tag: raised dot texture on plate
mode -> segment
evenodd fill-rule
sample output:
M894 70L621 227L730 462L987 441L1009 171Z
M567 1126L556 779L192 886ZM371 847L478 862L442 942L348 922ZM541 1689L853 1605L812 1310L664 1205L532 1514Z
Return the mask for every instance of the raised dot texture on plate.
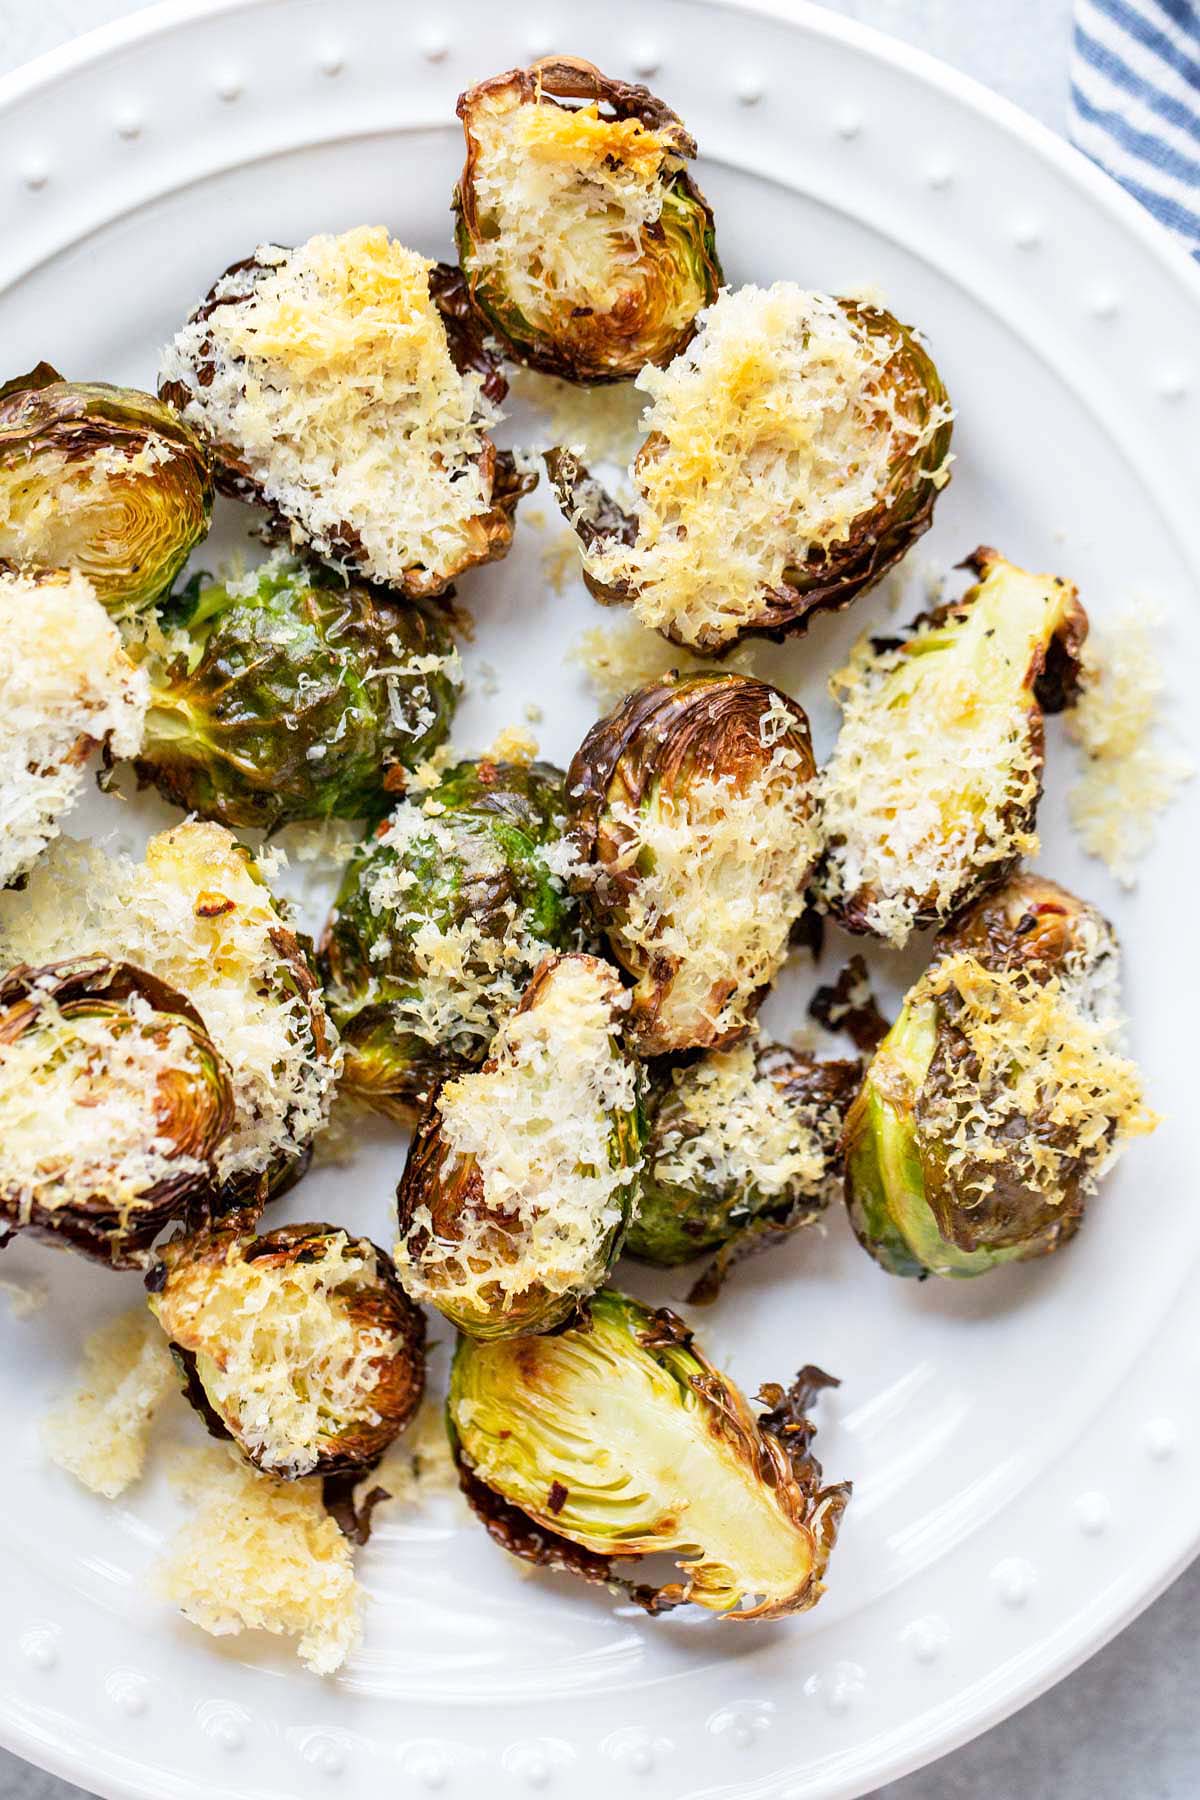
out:
M149 1704L149 1682L147 1677L137 1671L125 1669L116 1669L110 1673L105 1682L105 1689L113 1704L129 1717L137 1717L145 1713Z
M56 1627L41 1624L30 1626L21 1634L19 1645L26 1662L33 1668L48 1672L58 1664L60 1650L59 1633Z
M765 90L765 85L761 78L752 74L747 74L739 78L735 86L735 95L740 104L747 107L756 105L762 100Z
M1173 1420L1161 1417L1149 1421L1144 1428L1143 1439L1149 1456L1156 1461L1164 1461L1170 1458L1177 1447L1179 1439L1178 1429Z
M1105 1495L1097 1491L1090 1491L1080 1495L1075 1504L1075 1514L1081 1531L1088 1536L1098 1536L1105 1532L1111 1520L1112 1514L1111 1504Z
M200 1703L197 1713L201 1727L205 1734L222 1749L229 1752L236 1752L244 1747L251 1725L250 1715L245 1709L233 1703L221 1701L209 1701Z
M1028 1602L1035 1588L1037 1577L1035 1567L1025 1559L1015 1556L1004 1559L996 1564L990 1573L993 1583L1003 1603L1011 1608L1021 1608Z
M902 1640L918 1663L931 1664L936 1661L950 1640L950 1629L946 1620L940 1615L930 1614L912 1621L902 1632Z
M44 162L39 160L30 160L23 165L20 172L22 180L26 188L32 191L39 191L47 185L50 173L48 165Z
M140 137L144 127L142 115L131 107L117 113L114 123L115 132L123 141L133 141Z

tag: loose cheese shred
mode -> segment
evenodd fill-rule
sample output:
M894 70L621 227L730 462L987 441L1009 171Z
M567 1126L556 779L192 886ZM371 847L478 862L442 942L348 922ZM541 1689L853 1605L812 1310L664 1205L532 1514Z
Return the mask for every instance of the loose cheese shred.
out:
M1066 715L1066 729L1087 759L1081 775L1068 794L1069 815L1088 853L1100 859L1124 887L1136 885L1136 865L1153 843L1156 818L1171 804L1179 788L1195 771L1184 756L1164 750L1153 741L1165 679L1149 635L1155 620L1135 611L1095 635L1085 650L1081 693L1074 709Z
M483 395L480 374L455 370L442 320L429 293L430 262L391 239L383 227L361 227L338 236L316 236L295 250L263 245L256 254L263 270L235 272L218 283L216 310L183 328L164 354L162 376L191 390L183 415L200 430L236 453L258 484L321 554L335 561L345 553L347 527L361 548L361 565L375 581L395 582L412 568L452 571L487 554L485 516L493 505L486 428L498 415ZM212 366L211 382L197 382L196 369Z
M121 1495L143 1472L151 1427L162 1403L178 1386L178 1379L165 1336L144 1307L138 1307L107 1322L86 1340L81 1388L46 1418L42 1436L49 1457L91 1490L111 1500Z
M396 1248L396 1261L406 1288L416 1298L458 1303L519 1296L538 1286L555 1295L588 1290L604 1267L604 1247L619 1223L636 1167L613 1165L612 1136L617 1115L632 1113L638 1099L636 1071L616 1039L616 1016L626 999L615 973L585 957L559 962L546 981L535 1004L505 1021L494 1042L488 1066L445 1084L438 1099L442 1135L450 1151L449 1174L460 1161L471 1159L482 1183L482 1203L460 1221L465 1235L456 1243L438 1239L428 1205L414 1209L409 1231L429 1240L415 1258L405 1237Z
M0 963L41 965L74 954L100 952L127 960L164 980L191 1000L231 1072L236 1106L235 1129L217 1154L221 1178L266 1169L277 1153L294 1154L305 1148L325 1119L340 1066L340 1050L319 995L298 992L291 963L278 944L283 922L266 889L228 831L215 824L189 821L151 839L142 863L66 839L57 842L31 874L23 891L0 893ZM325 1055L316 1047L319 1024L331 1047Z
M643 421L649 437L635 470L637 536L633 546L602 540L584 553L585 566L601 583L630 588L636 613L646 625L670 630L687 644L715 647L732 640L760 610L764 591L782 587L788 570L847 541L857 520L892 499L897 463L909 466L950 415L937 405L920 421L917 396L893 391L886 374L895 348L884 334L871 333L832 298L782 281L765 290L752 286L725 292L698 317L702 330L665 370L645 367L635 383L652 401Z
M922 1097L921 1130L937 1143L952 1169L966 1163L986 1170L977 1185L982 1199L995 1183L988 1166L1004 1167L1008 1181L1018 1176L1053 1203L1063 1202L1073 1179L1082 1179L1082 1192L1091 1193L1130 1137L1153 1132L1158 1120L1146 1104L1138 1067L1117 1052L1120 1022L1110 1011L1102 1017L1090 1009L1091 996L1079 995L1077 977L1038 979L1023 971L990 971L970 953L957 953L936 963L925 978L930 995L950 1002L949 1017L965 1039L966 1055L945 1060L937 1092Z
M627 616L614 625L592 627L581 635L569 652L570 658L582 666L589 684L604 708L610 708L632 691L674 670L685 674L713 668L715 664L667 640L635 618ZM720 662L723 671L752 673L756 656L753 645L740 645Z
M281 1476L300 1477L315 1469L327 1438L346 1431L355 1421L375 1425L380 1417L370 1404L378 1373L377 1362L396 1351L395 1334L355 1322L347 1308L353 1297L377 1284L374 1249L349 1239L344 1232L326 1240L321 1257L310 1260L293 1259L284 1267L243 1258L236 1243L230 1244L223 1267L208 1259L178 1262L164 1291L150 1302L172 1340L197 1356L197 1370L211 1404L236 1430L247 1448Z
M264 1476L240 1463L232 1451L215 1447L187 1453L174 1476L183 1498L198 1509L177 1537L157 1576L156 1588L194 1623L214 1636L236 1635L250 1629L296 1638L299 1659L316 1674L334 1673L360 1642L363 1593L355 1577L351 1547L324 1507L318 1480L287 1482Z
M125 655L118 630L97 599L89 581L77 573L40 578L0 572L0 888L33 865L83 788L87 756L106 740L115 756L132 757L139 750L149 695L148 676Z
M640 437L639 422L645 402L632 383L624 382L588 387L517 366L509 374L510 396L526 401L542 415L533 434L539 447L565 446L576 451L586 465L607 463L624 470L635 457ZM531 525L539 523L530 509L522 515Z

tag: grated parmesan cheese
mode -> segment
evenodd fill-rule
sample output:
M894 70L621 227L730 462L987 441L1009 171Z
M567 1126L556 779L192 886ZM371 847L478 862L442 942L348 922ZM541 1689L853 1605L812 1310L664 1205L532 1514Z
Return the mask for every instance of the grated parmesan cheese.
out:
M185 325L164 353L161 379L189 391L183 417L234 455L271 502L299 528L298 536L331 561L345 560L348 527L355 541L355 562L374 580L398 585L410 570L451 573L488 555L487 516L493 504L489 426L497 416L477 372L459 373L452 360L444 326L429 290L430 262L389 238L383 227L361 227L338 236L315 236L294 251L267 244L256 251L259 267L227 274L217 286L215 310ZM213 369L210 382L196 375L207 364Z
M508 762L521 766L528 766L537 758L539 751L538 741L530 732L520 726L506 726L496 735L486 753L488 759L499 762Z
M1136 885L1136 864L1153 844L1155 819L1171 804L1179 788L1195 771L1185 756L1160 749L1153 740L1165 679L1149 635L1156 620L1142 609L1120 618L1090 641L1084 661L1080 696L1066 721L1067 733L1076 741L1085 759L1082 773L1068 794L1069 815L1088 853L1100 859L1124 888Z
M588 387L516 365L509 374L510 395L525 401L540 414L535 433L536 447L543 450L560 445L574 450L586 465L606 463L623 470L632 462L638 448L644 400L631 382ZM523 516L532 524L540 523L531 510ZM575 553L574 534L570 540Z
M117 628L100 603L90 583L78 573L39 577L0 572L0 889L33 865L83 788L87 756L104 743L116 757L133 757L140 747L149 694L149 677L126 656Z
M143 997L132 997L127 1004L131 1026L115 1029L112 1017L62 1013L49 988L35 996L39 1011L34 1025L0 1046L0 1194L15 1223L29 1224L36 1210L49 1214L81 1202L112 1212L123 1227L162 1184L187 1177L200 1179L211 1174L209 1162L182 1152L172 1131L171 1107L178 1103L180 1082L207 1090L208 1074L193 1036L182 1019L167 1025Z
M42 1440L51 1459L95 1493L114 1500L142 1475L151 1428L160 1406L178 1386L178 1376L165 1338L145 1308L140 1306L105 1323L86 1340L81 1388L46 1417Z
M589 684L605 708L611 708L632 691L674 671L684 674L713 669L716 665L681 646L674 645L633 617L625 617L613 625L592 627L582 634L567 654L583 667ZM754 672L755 646L744 644L734 648L720 664L721 670L748 673Z
M1081 994L1077 975L986 968L972 953L960 952L941 958L921 981L925 991L940 1003L966 1046L962 1054L941 1058L939 1082L931 1092L928 1082L920 1098L918 1133L933 1142L950 1170L963 1171L965 1190L982 1201L996 1184L993 1172L1003 1167L1006 1184L1020 1180L1056 1205L1066 1201L1074 1183L1085 1194L1093 1192L1130 1137L1151 1133L1159 1121L1146 1105L1138 1067L1117 1052L1120 1020L1110 1012L1100 1017L1093 1008L1096 995Z
M585 568L600 583L630 592L638 618L691 646L715 649L734 640L760 611L764 592L782 587L789 571L849 540L856 521L895 498L894 485L951 416L944 404L926 409L922 395L888 380L895 345L829 297L781 281L766 289L750 286L725 292L699 316L700 332L665 370L645 367L635 383L651 400L643 422L649 436L634 468L636 540L631 546L601 537L583 553Z
M259 1466L291 1480L314 1471L328 1443L357 1424L377 1426L381 1416L370 1403L382 1360L391 1357L400 1345L396 1334L351 1316L354 1299L378 1287L378 1261L372 1246L341 1231L323 1240L321 1254L310 1259L245 1258L243 1244L232 1238L220 1257L202 1252L192 1257L185 1239L176 1255L167 1250L168 1283L148 1303L172 1342L195 1355L197 1373L209 1402Z
M500 1027L486 1067L445 1083L438 1095L439 1132L447 1152L442 1178L454 1181L463 1164L472 1170L470 1198L456 1213L454 1238L441 1237L428 1203L416 1205L394 1256L402 1281L412 1297L452 1308L476 1305L495 1315L535 1288L553 1297L586 1294L603 1278L614 1237L626 1214L640 1165L615 1158L613 1134L620 1116L634 1113L639 1095L637 1067L621 1048L616 1025L628 1002L615 971L591 956L568 956L548 964L525 1005Z
M678 129L658 131L633 118L606 118L595 104L570 108L551 103L523 103L508 89L481 92L467 122L474 155L469 167L480 231L471 241L472 272L496 283L527 329L555 338L565 318L616 312L640 304L647 277L643 259L663 210L666 178L683 164L675 148ZM663 284L655 299L666 331L681 331L689 324L691 293L685 282Z
M66 838L58 841L31 874L23 891L0 893L0 965L45 963L94 951L127 960L166 981L192 1001L231 1074L236 1108L234 1129L216 1154L220 1179L264 1171L277 1156L300 1153L325 1121L340 1065L340 1048L318 992L299 991L282 915L230 833L216 824L188 821L151 839L142 864Z
M841 1121L836 1108L799 1102L759 1068L753 1039L748 1039L729 1050L713 1052L686 1068L673 1070L669 1122L658 1138L652 1173L655 1181L731 1194L750 1189L767 1200L797 1192L831 1198L839 1178L827 1170L830 1144L836 1140Z
M743 1031L751 1021L758 992L773 979L786 959L790 929L803 907L805 888L819 849L810 782L800 753L786 740L797 719L776 693L759 721L760 742L773 753L750 778L733 774L698 777L676 793L660 782L640 809L620 800L609 801L608 814L619 835L620 850L609 872L637 867L638 879L623 902L618 938L638 977L634 1003L645 997L653 1009L650 1049L710 1044ZM663 968L671 971L664 993L656 993Z
M1028 574L994 556L981 583L944 615L921 621L896 648L877 649L866 635L828 685L844 715L837 742L818 780L826 854L819 885L832 910L901 948L917 924L945 918L973 895L973 883L1007 861L1037 853L1034 811L1040 793L1042 757L1041 713L1031 688L1049 642L1083 618L1074 587L1052 576Z
M371 1491L381 1489L387 1494L371 1517L376 1520L389 1503L408 1508L418 1506L424 1499L458 1493L459 1486L457 1470L450 1447L445 1420L445 1400L426 1396L414 1420L402 1437L394 1440L378 1463L355 1487L353 1498L356 1510L360 1510Z
M323 1507L320 1482L283 1482L248 1469L231 1449L213 1447L187 1453L174 1475L183 1498L198 1509L179 1534L157 1576L156 1589L194 1623L216 1637L255 1629L296 1638L299 1659L316 1674L327 1675L339 1669L361 1640L363 1594L354 1574L351 1546Z

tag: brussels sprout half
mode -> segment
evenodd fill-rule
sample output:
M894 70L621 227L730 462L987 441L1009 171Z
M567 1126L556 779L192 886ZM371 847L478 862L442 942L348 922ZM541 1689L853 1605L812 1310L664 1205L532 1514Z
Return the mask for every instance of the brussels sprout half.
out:
M232 1129L235 1111L230 1076L193 1006L175 989L141 969L101 956L85 956L39 967L17 966L0 983L0 1239L20 1229L56 1241L116 1268L141 1266L148 1247L168 1221L181 1217L193 1195L214 1183L214 1157Z
M877 934L899 948L916 927L942 923L1038 849L1035 826L1044 756L1043 715L1071 702L1088 622L1074 587L1058 576L1029 574L989 548L980 548L963 564L979 578L961 598L916 621L899 639L863 640L830 685L845 714L838 740L819 781L826 850L814 886L820 901L849 931Z
M369 1241L327 1224L288 1225L256 1238L236 1216L212 1231L177 1238L164 1246L147 1280L150 1308L167 1334L184 1378L184 1392L216 1437L232 1438L250 1463L276 1477L359 1474L372 1467L416 1412L424 1388L424 1318L403 1293L388 1256Z
M550 1331L571 1317L608 1274L636 1205L644 1122L640 1106L641 1072L619 1039L627 995L613 969L595 957L581 953L545 958L515 1012L500 1029L484 1066L439 1086L415 1134L397 1196L400 1236L395 1255L400 1277L410 1295L434 1305L464 1333L486 1339Z
M483 759L454 765L427 795L402 802L358 854L346 873L320 947L328 1002L345 1047L344 1088L377 1109L406 1120L416 1117L439 1079L483 1062L496 1029L516 1006L527 981L548 951L574 949L579 943L577 910L559 875L564 806L562 772L546 764L520 765Z
M768 1247L819 1216L835 1194L843 1115L862 1078L858 1061L824 1061L781 1044L750 1040L682 1066L656 1070L647 1103L649 1130L639 1210L626 1239L626 1249L639 1258L660 1265L680 1264L714 1249L722 1253L689 1297L693 1301L714 1297L727 1267L750 1250Z
M219 489L268 513L264 532L411 599L441 595L465 569L505 556L512 541L516 504L538 481L488 435L507 384L467 302L459 270L430 262L391 239L382 227L362 227L334 237L318 236L294 249L268 244L225 270L164 353L159 391L210 443Z
M636 494L631 512L618 506L568 448L551 450L544 459L561 508L580 540L585 583L602 604L630 603L641 621L683 647L720 657L749 635L780 639L805 629L814 613L843 607L882 577L929 527L938 493L947 480L953 416L943 384L921 338L880 308L778 284L726 292L701 315L695 340L664 370L646 369L636 383L650 398L647 435L630 471Z
M150 394L105 384L68 382L45 362L0 388L0 567L39 571L71 569L84 575L109 613L122 620L145 612L168 590L195 545L206 535L212 514L213 482L209 455L201 439L169 407Z
M845 1125L846 1199L856 1236L876 1260L894 1275L965 1277L1053 1251L1077 1232L1087 1199L1128 1138L1154 1129L1137 1070L1114 1049L1117 943L1097 911L1042 877L1024 874L978 902L937 937L935 962L910 991L894 1026L878 1047Z
M137 769L140 779L186 810L233 827L275 828L292 820L377 816L405 786L406 774L447 737L456 701L458 661L447 627L432 607L392 604L381 591L295 558L276 556L241 580L222 584L195 579L166 614L165 650L152 663L152 697Z
M516 361L567 380L593 384L631 378L646 364L667 364L691 337L698 312L715 300L722 281L711 209L685 169L696 147L675 114L645 88L616 81L579 59L551 57L478 83L457 102L466 140L466 162L454 195L458 254L471 300L486 324Z
M744 1035L786 955L789 933L800 912L817 849L811 784L814 772L807 720L802 708L770 685L738 674L667 675L637 690L590 731L567 773L567 799L578 863L571 879L618 962L634 979L629 1026L641 1055L728 1046Z
M682 1321L666 1309L653 1311L607 1288L592 1298L586 1319L563 1333L513 1342L460 1341L452 1367L448 1419L464 1492L496 1541L518 1556L607 1584L618 1583L651 1614L689 1602L739 1621L781 1617L816 1604L850 1485L826 1486L810 1448L812 1428L802 1413L819 1387L838 1385L815 1368L802 1370L790 1392L771 1384L760 1395L771 1410L755 1418L742 1394L703 1357ZM661 1552L674 1556L683 1579L657 1588L620 1582L622 1560Z

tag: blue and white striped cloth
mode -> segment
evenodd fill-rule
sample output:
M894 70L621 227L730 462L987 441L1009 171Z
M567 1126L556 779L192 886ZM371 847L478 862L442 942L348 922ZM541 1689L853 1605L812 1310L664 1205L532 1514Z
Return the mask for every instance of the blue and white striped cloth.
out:
M1071 135L1076 145L1114 176L1200 259L1200 0L1076 0L1071 72Z

